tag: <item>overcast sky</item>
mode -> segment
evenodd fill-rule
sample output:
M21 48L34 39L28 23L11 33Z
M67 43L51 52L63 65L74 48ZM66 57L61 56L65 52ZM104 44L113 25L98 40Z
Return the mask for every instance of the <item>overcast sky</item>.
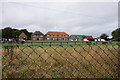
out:
M69 35L74 34L87 35L91 35L94 37L98 37L103 33L105 33L109 35L110 37L111 32L117 28L118 24L118 3L116 2L6 2L2 3L2 26L3 26L2 28L10 26L10 27L20 29L26 29L29 31L33 32L37 30L38 32L38 30L44 33L44 34L48 31L63 31L68 33Z

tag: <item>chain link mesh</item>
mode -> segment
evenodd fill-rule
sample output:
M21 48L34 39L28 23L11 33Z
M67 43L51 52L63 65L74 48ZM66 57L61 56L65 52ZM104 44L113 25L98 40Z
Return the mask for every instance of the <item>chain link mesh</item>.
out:
M116 44L114 45L110 44L100 45L93 45L85 44L87 45L75 44L53 44L47 45L43 44L45 45L11 45L7 46L5 45L0 48L2 52L2 78L119 78L120 76L120 46Z

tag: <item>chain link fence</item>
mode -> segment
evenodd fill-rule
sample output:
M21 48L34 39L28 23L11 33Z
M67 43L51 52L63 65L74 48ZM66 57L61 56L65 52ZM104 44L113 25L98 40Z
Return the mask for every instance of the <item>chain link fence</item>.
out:
M120 46L117 44L106 44L96 45L90 44L92 45L85 44L87 45L75 44L54 44L46 45L48 44L44 45L5 45L0 48L2 53L2 78L120 78Z

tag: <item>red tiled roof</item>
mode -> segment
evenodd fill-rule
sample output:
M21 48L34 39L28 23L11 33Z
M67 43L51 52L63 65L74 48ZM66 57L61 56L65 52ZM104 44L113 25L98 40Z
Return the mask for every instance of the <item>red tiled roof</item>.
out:
M93 39L93 37L91 36L84 36L88 39Z
M95 38L93 39L102 39L99 37Z
M49 31L45 34L48 35L69 35L65 32L57 32L53 31Z
M19 37L25 36L26 37L27 37L25 33L23 32L22 32Z
M39 31L35 31L32 35L45 35L43 33Z

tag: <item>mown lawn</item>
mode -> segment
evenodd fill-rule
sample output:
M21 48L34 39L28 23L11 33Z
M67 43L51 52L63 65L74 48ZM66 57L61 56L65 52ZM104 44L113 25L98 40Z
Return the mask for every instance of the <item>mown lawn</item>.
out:
M87 45L92 45L90 46L97 45L115 45L120 44L120 42L115 41L106 43L107 44L102 44L102 42L97 42L93 41L89 44L89 41L88 43L85 41L41 41L35 40L37 41L29 40L27 41L24 42L26 43L15 43L17 42L13 43L12 42L12 45L16 45L23 46L29 45L36 46L41 45L50 46L50 45L54 46L63 45L61 46L72 45L81 45L82 46ZM3 46L6 45L11 45L11 43L7 42L8 43L2 44Z

